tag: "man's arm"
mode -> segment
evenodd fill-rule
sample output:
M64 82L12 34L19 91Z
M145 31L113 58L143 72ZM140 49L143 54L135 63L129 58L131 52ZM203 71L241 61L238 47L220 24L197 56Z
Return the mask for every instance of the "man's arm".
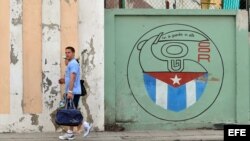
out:
M76 78L76 74L75 73L71 73L70 76L70 80L69 89L68 93L67 98L72 99L73 99L73 93L74 83Z

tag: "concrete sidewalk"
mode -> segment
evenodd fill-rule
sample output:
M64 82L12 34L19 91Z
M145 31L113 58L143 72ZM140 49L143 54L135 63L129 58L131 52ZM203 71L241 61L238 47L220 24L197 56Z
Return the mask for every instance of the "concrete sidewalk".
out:
M82 135L77 135L75 141L129 141L202 141L223 141L223 130L180 130L176 131L137 131L131 132L133 131L117 132L91 132L89 136L87 138L83 138ZM0 135L0 141L59 141L58 136L62 134L63 133L3 133L1 134Z

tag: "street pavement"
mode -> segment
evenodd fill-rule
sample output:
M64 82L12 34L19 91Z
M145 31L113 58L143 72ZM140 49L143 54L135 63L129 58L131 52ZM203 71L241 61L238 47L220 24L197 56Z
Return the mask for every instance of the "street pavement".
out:
M83 139L82 134L76 135L76 137L75 141L223 141L223 130L205 130L201 129L203 130L185 130L163 131L134 131L112 132L91 132L88 137L84 138ZM61 133L56 133L58 132L52 133L47 133L41 132L43 133L1 133L0 136L0 141L59 141L58 136L63 134Z

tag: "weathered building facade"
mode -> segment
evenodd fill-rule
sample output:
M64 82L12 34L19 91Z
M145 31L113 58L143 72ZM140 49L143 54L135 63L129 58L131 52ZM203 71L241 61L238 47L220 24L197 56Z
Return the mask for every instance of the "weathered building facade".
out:
M80 58L82 78L86 81L85 85L89 94L82 98L80 104L81 110L84 114L86 120L94 124L94 130L99 131L104 130L104 36L104 4L99 0L19 0L1 0L0 3L0 46L1 50L0 55L0 113L0 132L19 132L54 131L59 128L54 122L55 110L58 106L63 90L58 83L58 79L64 75L64 62L62 58L66 46L71 46L75 47L77 51L76 56Z
M223 10L221 0L94 0L0 0L0 120L0 132L41 132L60 131L61 128L54 123L55 113L64 88L58 84L58 79L63 77L65 66L62 58L66 46L74 46L80 59L82 77L85 81L88 95L81 98L80 107L87 121L93 123L95 131L103 131L105 125L112 128L121 126L129 130L139 130L154 129L158 130L192 128L210 128L227 123L249 123L250 116L249 63L248 24L248 14L246 10Z

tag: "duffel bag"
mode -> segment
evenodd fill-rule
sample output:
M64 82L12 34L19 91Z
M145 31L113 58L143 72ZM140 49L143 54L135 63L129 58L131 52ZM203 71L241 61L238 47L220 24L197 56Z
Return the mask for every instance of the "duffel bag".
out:
M66 104L65 108L61 109L58 109L56 115L55 120L56 124L60 125L69 126L77 126L81 124L82 124L83 118L83 117L80 111L76 109L72 101L73 100L66 100Z

